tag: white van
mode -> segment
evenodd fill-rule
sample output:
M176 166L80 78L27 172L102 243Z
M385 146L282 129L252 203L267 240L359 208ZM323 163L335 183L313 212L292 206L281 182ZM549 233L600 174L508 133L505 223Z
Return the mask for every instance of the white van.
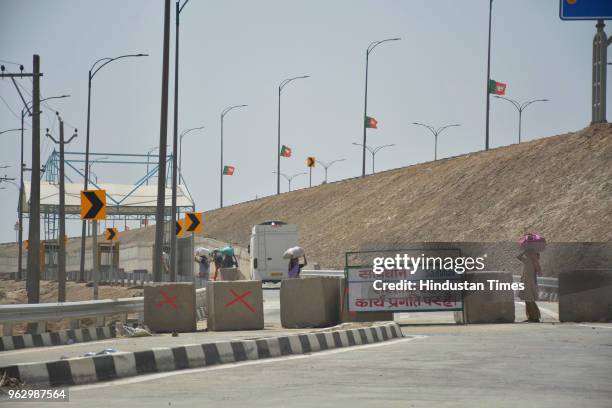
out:
M297 225L289 224L282 221L267 221L260 224L253 226L252 231L249 248L249 252L251 260L251 279L256 280L261 280L265 282L277 282L288 277L288 260L283 258L284 252L288 249L298 245L298 234Z

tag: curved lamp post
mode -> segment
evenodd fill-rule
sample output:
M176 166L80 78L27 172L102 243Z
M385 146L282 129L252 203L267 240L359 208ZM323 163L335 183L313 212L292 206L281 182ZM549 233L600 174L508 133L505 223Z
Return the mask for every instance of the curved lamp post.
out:
M286 85L295 80L308 78L310 77L307 75L285 79L279 84L278 91L278 128L277 149L276 153L277 157L277 195L280 194L280 168L281 136L281 94L282 90Z
M528 101L521 103L515 100L506 97L500 96L495 96L495 98L505 100L511 103L517 110L519 114L518 133L518 142L520 145L521 141L522 115L523 110L533 103L540 102L548 102L548 99L536 99Z
M236 105L225 108L222 112L221 115L220 150L220 208L223 208L223 170L224 166L223 159L223 129L224 119L225 115L235 108L239 108L249 106L242 103L242 105Z
M413 122L413 124L427 128L434 136L435 142L434 157L434 161L438 160L437 159L437 152L438 136L447 128L460 126L460 124L455 124L447 125L437 128L435 128L432 126L416 122Z
M340 159L334 160L330 162L325 162L320 160L316 160L316 162L317 162L323 166L325 171L325 178L324 182L327 183L328 179L328 170L334 163L338 162L345 161L344 157L343 159Z
M188 129L183 131L180 135L179 144L179 162L178 171L179 179L178 184L180 184L180 180L182 179L182 141L184 136L195 130L199 130L204 129L204 126L200 126L202 127L197 127Z
M358 146L362 146L365 151L366 149L371 153L372 157L372 174L376 173L375 172L375 157L376 153L377 153L384 148L388 147L392 147L396 145L394 144L390 144L373 147L354 142L351 144Z
M292 180L298 176L302 175L306 175L309 173L303 172L299 173L297 173L290 176L283 173L278 173L279 174L285 178L288 182L288 190L290 193L291 189L291 184ZM276 171L271 172L273 173L277 173Z
M125 58L136 57L141 57L148 56L148 54L126 54L114 58L106 57L100 59L94 62L89 71L88 76L88 93L87 112L86 135L85 170L84 184L83 189L87 190L88 186L89 172L89 159L90 131L91 93L92 81L96 74L105 66L114 61ZM87 220L83 220L82 224L81 247L81 254L79 276L79 281L84 281L85 253L86 227ZM94 258L94 267L95 265L95 256Z
M369 56L372 51L379 45L385 42L392 41L397 41L401 38L390 38L392 39L387 39L373 42L369 45L366 51L366 60L365 83L365 91L364 114L362 119L363 133L363 140L362 147L363 145L362 164L362 177L365 177L365 161L366 153L365 155L367 140L365 119L367 115L367 106L368 84L368 72Z

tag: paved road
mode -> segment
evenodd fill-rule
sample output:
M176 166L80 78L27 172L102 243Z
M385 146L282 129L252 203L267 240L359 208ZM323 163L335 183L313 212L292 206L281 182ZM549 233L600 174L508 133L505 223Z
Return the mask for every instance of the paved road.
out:
M149 337L132 339L128 338L113 339L62 346L33 348L2 352L0 354L0 367L18 363L56 360L65 357L76 357L92 351L97 352L107 348L113 348L119 351L135 351L149 349L155 347L171 347L189 344L196 344L234 339L250 339L258 337L266 337L305 331L299 330L283 329L280 325L279 285L265 284L264 289L264 308L265 330L255 331L209 332L201 330L195 333L183 333L176 337L172 337L168 334L162 334ZM453 312L437 312L435 313L404 313L396 315L396 320L401 324L449 324L454 325ZM543 312L544 321L556 321L556 312L557 304L541 302ZM525 319L524 307L517 302L516 307L517 322Z
M433 407L609 407L612 400L612 324L585 325L544 323L540 324L519 323L512 325L460 325L404 326L405 333L422 336L413 339L388 342L372 346L356 347L291 358L267 360L132 378L114 382L72 388L69 406L104 407L186 407L201 406L253 408L260 407ZM32 407L46 405L28 404Z

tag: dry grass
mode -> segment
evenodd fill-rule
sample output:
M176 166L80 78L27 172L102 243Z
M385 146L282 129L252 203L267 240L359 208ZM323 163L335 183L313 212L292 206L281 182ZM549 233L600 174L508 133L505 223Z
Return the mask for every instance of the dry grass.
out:
M612 240L612 124L589 127L581 131L510 146L383 172L363 179L358 178L282 194L207 212L205 216L206 236L247 246L252 225L267 219L278 219L299 225L300 241L309 255L309 261L319 261L323 267L342 267L343 253L371 243L397 245L408 242L433 241L471 241L475 242L514 241L524 232L533 230L542 233L551 242L608 241Z

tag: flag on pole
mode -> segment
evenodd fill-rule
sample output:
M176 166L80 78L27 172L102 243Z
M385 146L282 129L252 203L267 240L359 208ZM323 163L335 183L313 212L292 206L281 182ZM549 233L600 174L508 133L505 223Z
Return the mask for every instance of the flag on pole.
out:
M507 84L505 83L498 82L494 80L489 80L488 90L490 94L501 95L505 95L506 88Z
M378 123L378 122L375 118L367 116L365 118L365 127L368 128L378 129L377 125Z
M235 168L234 166L224 166L223 171L223 175L231 176L234 174Z
M280 152L280 156L285 157L291 157L292 153L292 149L289 147L285 145L283 145Z

